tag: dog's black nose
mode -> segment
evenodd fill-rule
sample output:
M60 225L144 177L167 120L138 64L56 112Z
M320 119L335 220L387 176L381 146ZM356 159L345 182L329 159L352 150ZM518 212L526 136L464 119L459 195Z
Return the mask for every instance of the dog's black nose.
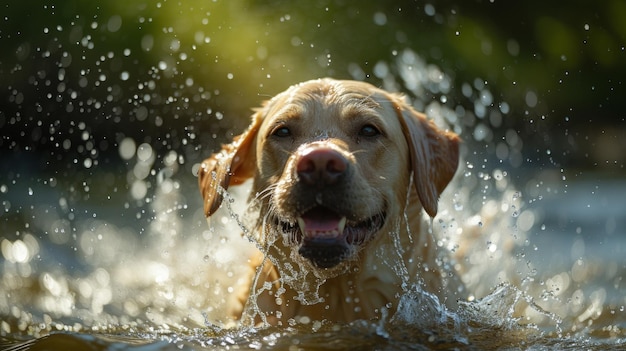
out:
M308 185L318 185L316 186L332 185L336 183L346 171L348 167L348 162L344 156L336 150L326 147L311 147L303 151L298 160L296 166L296 171L299 178Z
M302 244L299 250L299 254L312 262L317 268L331 268L339 264L347 255L348 247L345 242L345 240L341 240L337 238L331 239L326 239L314 238L312 239L305 239Z

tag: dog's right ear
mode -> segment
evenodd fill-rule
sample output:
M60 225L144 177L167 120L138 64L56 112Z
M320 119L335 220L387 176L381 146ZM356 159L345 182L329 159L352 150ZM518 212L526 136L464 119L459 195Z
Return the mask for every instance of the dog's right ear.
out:
M205 216L210 217L220 206L223 199L223 192L231 185L237 185L242 183L253 176L256 168L256 159L254 149L255 139L263 118L263 111L257 111L253 116L253 120L251 124L245 132L233 138L231 143L223 145L221 151L214 154L202 162L198 172L199 187L204 201L204 208Z

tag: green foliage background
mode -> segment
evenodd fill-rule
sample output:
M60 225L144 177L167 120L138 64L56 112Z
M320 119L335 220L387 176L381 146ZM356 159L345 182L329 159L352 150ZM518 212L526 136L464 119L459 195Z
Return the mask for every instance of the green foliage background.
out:
M410 48L454 78L451 101L462 101L460 85L484 80L494 97L494 105L504 101L512 107L499 129L514 129L525 139L529 158L550 149L559 164L623 172L626 146L626 4L623 0L551 2L541 1L369 1L194 0L184 1L111 0L107 1L39 1L0 3L0 121L2 154L8 152L69 168L78 153L98 159L99 164L116 163L116 145L126 136L150 143L159 151L182 148L189 157L197 161L246 125L250 109L274 94L299 81L324 76L352 78L356 66L365 74L362 78L379 85L380 79L373 70L378 62L393 62L400 51Z

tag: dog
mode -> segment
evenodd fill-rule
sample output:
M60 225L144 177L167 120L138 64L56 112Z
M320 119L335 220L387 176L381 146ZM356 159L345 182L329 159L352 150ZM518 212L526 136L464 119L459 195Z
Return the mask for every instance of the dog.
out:
M396 309L403 292L413 284L440 296L445 295L445 278L437 263L437 246L427 229L428 219L423 212L432 218L437 214L439 197L453 177L458 167L460 137L453 132L442 130L407 103L402 95L391 93L364 82L323 78L297 84L267 101L253 115L248 129L201 164L198 174L200 191L203 197L205 214L208 218L220 207L227 187L253 180L249 204L259 216L252 222L251 235L259 249L258 255L249 261L253 272L245 291L229 302L233 318L247 317L255 321L275 325L314 320L338 322L380 318Z

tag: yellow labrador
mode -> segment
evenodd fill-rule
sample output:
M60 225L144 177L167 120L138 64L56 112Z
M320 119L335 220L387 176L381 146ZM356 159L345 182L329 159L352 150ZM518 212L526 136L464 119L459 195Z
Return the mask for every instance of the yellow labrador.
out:
M367 83L347 80L319 79L295 85L271 99L253 115L251 125L246 131L203 162L199 171L199 184L206 216L210 216L220 207L225 189L253 178L251 200L259 214L253 229L260 250L259 257L251 260L256 272L247 290L231 307L235 318L241 317L246 299L254 307L249 311L256 320L280 325L295 320L324 320L343 322L380 317L383 310L394 311L404 288L420 283L426 290L443 295L442 276L435 261L437 247L424 225L423 210L432 217L436 216L438 197L456 173L459 155L459 137L453 133L441 130L406 103L402 97L377 88Z

